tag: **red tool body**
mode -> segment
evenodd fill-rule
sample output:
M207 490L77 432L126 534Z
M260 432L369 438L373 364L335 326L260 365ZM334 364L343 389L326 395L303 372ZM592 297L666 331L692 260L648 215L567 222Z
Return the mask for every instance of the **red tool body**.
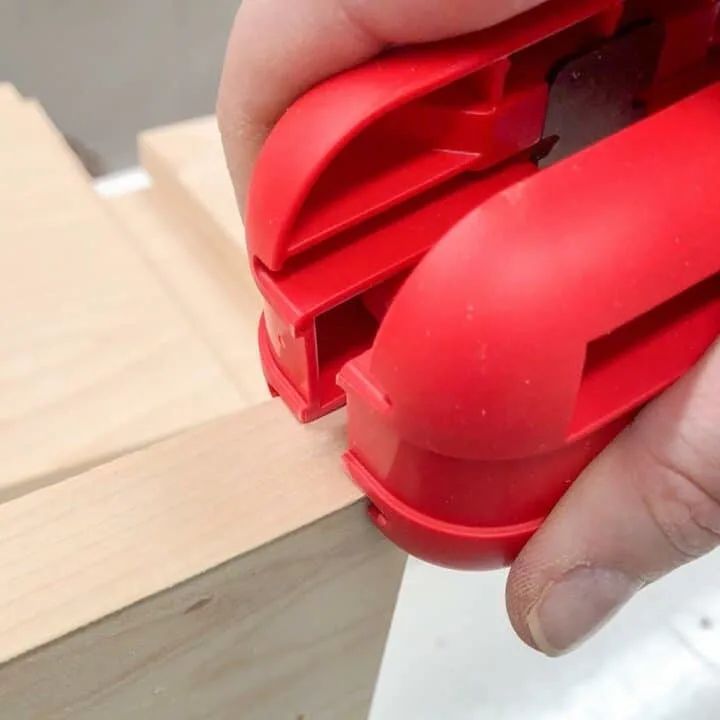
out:
M395 51L315 87L282 117L261 152L250 191L246 228L255 277L267 303L260 329L260 349L268 382L302 421L311 421L348 403L348 471L370 499L370 514L385 534L411 553L440 564L465 568L495 567L512 561L580 472L627 425L642 406L690 369L720 334L720 26L718 1L555 0L493 29L444 43ZM548 164L560 150L565 158Z

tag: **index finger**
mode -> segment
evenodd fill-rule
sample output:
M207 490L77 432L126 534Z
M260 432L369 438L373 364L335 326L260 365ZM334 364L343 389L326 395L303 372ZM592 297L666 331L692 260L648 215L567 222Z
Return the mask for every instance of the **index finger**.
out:
M218 101L218 117L229 168L240 205L244 206L246 191L253 164L259 148L278 117L302 93L325 78L367 60L389 45L434 41L478 30L498 23L541 3L545 0L299 0L289 3L285 0L244 0L237 14L229 42Z

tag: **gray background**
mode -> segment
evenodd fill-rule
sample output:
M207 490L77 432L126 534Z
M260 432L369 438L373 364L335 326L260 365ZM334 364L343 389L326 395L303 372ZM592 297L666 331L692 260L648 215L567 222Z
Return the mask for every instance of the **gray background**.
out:
M24 95L37 97L94 173L99 174L127 167L135 163L135 135L142 129L208 113L214 109L216 90L226 40L239 0L0 0L0 81L12 81Z

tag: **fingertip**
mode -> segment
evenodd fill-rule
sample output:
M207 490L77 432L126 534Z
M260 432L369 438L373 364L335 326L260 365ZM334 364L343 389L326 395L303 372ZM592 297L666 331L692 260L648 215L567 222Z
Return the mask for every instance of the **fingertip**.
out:
M526 572L520 557L511 568L506 585L505 594L506 608L511 625L519 638L532 649L542 651L528 623L528 617L532 598L539 594L532 585L532 575Z
M526 645L549 656L555 656L559 654L557 650L552 648L539 624L535 610L546 588L561 576L566 566L562 561L562 553L552 551L542 538L543 528L531 540L511 566L506 585L505 597L507 613L514 631Z
M533 592L524 597L522 592L512 579L508 583L509 602L508 611L514 628L522 640L531 647L550 657L559 657L574 650L598 632L643 586L643 582L620 570L589 566L580 566L564 572L557 578L545 578L533 588Z

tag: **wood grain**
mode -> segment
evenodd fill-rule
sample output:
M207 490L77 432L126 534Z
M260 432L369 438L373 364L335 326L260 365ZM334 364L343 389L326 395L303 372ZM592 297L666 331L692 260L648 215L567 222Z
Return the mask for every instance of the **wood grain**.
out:
M257 330L261 307L260 295L255 291L248 293L237 287L232 269L212 253L207 252L205 236L191 224L183 222L182 214L160 198L156 189L106 199L107 204L136 241L136 249L147 261L173 298L177 306L183 309L198 334L204 339L235 385L243 401L252 404L268 399L269 394L259 360Z
M328 720L365 717L403 567L403 557L368 524L358 491L345 479L338 465L343 441L341 412L312 426L300 426L277 400L207 425L0 507L0 689L2 717L89 720L106 718L295 720L300 717Z
M175 202L176 206L186 208L188 217L196 226L207 230L211 248L227 261L246 267L245 234L224 157L220 135L214 117L206 117L162 128L147 131L139 137L139 151L142 164L152 177L157 187ZM251 281L249 274L245 277Z
M181 430L242 407L245 402L214 357L190 326L95 196L82 167L39 108L6 88L0 96L0 305L0 460L0 502Z
M337 720L366 718L405 560L367 521L362 496L340 471L340 455L345 445L343 412L308 426L299 425L278 400L236 411L266 393L255 354L255 326L259 305L240 241L234 205L228 181L217 167L218 146L201 160L208 135L207 122L187 125L173 150L182 170L167 162L154 191L101 203L90 190L84 171L38 109L0 86L0 297L12 311L2 316L0 355L0 499L27 493L0 506L0 715L15 720ZM85 466L96 466L54 485L47 484ZM100 466L126 449L142 448ZM212 208L223 197L220 216Z
M142 163L152 178L157 200L161 202L167 215L180 222L195 238L192 251L194 261L214 277L217 289L237 307L252 308L252 317L258 317L263 306L250 270L246 249L244 230L225 162L220 136L213 116L148 131L139 136L139 151ZM238 357L238 347L228 332L215 332L212 345L236 383L242 386L245 381L246 358ZM200 293L186 288L184 294L196 315L207 328L214 326L205 307L201 307ZM223 313L222 317L230 318L233 314Z

